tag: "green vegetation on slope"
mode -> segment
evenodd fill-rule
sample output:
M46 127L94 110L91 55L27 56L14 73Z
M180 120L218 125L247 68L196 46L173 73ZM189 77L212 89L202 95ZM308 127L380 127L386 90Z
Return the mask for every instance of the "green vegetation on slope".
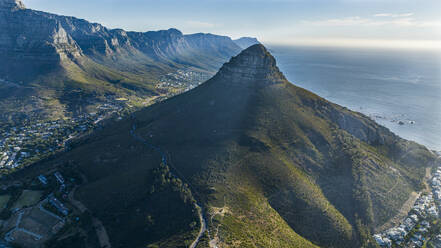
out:
M425 169L436 159L427 149L414 143L403 140L364 116L331 103L305 90L290 84L278 70L273 59L263 46L253 46L226 64L215 77L193 90L137 112L125 120L111 124L74 146L72 150L61 156L28 170L27 174L72 160L89 181L79 188L78 196L104 224L110 233L114 247L130 244L134 247L150 244L162 247L164 241L187 240L196 229L192 223L196 218L183 220L176 216L178 223L188 222L188 229L174 229L159 240L139 239L149 227L144 217L150 214L155 223L169 220L171 211L167 203L179 209L176 213L190 213L181 193L167 186L157 196L149 194L153 180L147 179L159 174L155 170L160 162L159 155L134 141L130 134L131 126L136 125L138 134L168 154L168 162L181 181L174 182L167 174L167 169L161 167L160 185L170 179L171 185L191 185L192 196L202 203L210 232L205 235L220 247L361 247L372 245L370 232L396 214L411 192L420 189Z

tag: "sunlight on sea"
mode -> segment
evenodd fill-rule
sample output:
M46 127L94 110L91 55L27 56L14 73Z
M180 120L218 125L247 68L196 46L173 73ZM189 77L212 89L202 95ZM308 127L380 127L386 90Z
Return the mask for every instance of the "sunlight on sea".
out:
M326 48L312 47L292 47L270 46L270 50L276 58L280 69L292 83L307 89L327 99L356 111L362 112L402 137L426 145L428 148L441 151L441 52L398 50Z

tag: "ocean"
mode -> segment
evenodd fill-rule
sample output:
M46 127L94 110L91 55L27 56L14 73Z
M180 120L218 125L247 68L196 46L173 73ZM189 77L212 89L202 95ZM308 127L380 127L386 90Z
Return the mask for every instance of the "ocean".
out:
M429 51L392 50L352 48L289 47L285 46L269 46L269 50L276 58L280 69L290 81L296 85L309 90L331 101L355 111L362 112L403 138L415 141L426 146L430 149L441 151L441 52Z

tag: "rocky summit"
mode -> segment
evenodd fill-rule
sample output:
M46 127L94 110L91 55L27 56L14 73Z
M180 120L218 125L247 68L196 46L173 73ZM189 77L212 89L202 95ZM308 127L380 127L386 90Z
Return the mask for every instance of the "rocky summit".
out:
M24 9L26 8L24 4L23 4L21 0L0 0L0 11L1 9L6 10L11 10Z
M225 80L232 83L238 83L250 81L259 82L274 83L287 80L279 70L276 64L276 61L272 55L268 52L264 46L260 44L256 44L246 49L239 55L233 58L220 69L218 76L224 77Z

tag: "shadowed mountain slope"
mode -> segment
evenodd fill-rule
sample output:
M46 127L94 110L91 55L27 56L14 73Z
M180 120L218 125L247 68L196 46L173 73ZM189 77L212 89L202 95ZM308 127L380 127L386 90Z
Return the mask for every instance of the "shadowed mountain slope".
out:
M80 187L77 195L106 226L115 247L125 247L127 240L138 240L130 248L159 242L167 248L167 235L158 239L130 232L146 225L141 219L135 220L128 217L138 208L140 214L157 213L157 224L169 209L151 205L145 196L153 169L160 165L160 157L154 149L144 146L131 137L130 130L141 136L150 144L166 153L170 170L189 186L192 194L203 206L209 229L207 239L221 247L359 247L373 245L369 233L395 215L412 191L420 189L426 168L433 164L435 156L423 146L400 138L365 116L332 103L287 81L276 65L276 61L262 45L253 45L225 64L215 76L195 89L135 113L131 118L112 124L75 146L71 151L33 169L37 170L70 162L88 178L88 183ZM183 232L193 233L197 228L170 229L168 238ZM174 199L170 204L186 211L184 202ZM162 197L171 197L167 191Z

